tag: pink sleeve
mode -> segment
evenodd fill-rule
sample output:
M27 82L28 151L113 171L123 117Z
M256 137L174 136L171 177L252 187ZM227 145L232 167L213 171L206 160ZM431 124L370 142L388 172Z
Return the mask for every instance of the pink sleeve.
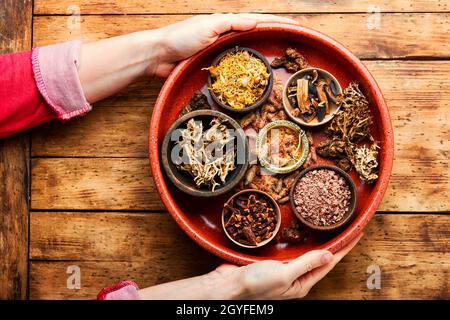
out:
M78 75L78 67L81 44L79 40L56 45L34 48L32 52L21 52L12 54L0 55L0 139L4 138L39 125L56 118L67 120L90 111L91 107L85 98Z
M64 43L41 47L34 47L32 53L32 59L33 71L37 86L41 94L50 107L56 112L58 118L62 120L67 120L84 114L88 112L92 109L91 105L87 102L82 89L78 74L79 63L81 47L81 41L71 41Z
M138 288L137 284L132 281L128 280L124 280L119 283L101 290L97 297L98 300L140 300L140 297L138 293Z

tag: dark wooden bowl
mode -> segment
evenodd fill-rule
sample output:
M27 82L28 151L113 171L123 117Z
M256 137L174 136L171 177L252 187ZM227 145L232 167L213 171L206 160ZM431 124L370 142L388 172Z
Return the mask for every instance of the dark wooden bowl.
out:
M223 229L228 238L234 243L240 247L252 249L259 248L267 244L274 239L280 228L281 224L281 212L279 207L276 201L267 193L259 190L253 189L247 189L238 192L228 199L226 203L230 202L233 199L243 194L247 194L256 193L263 196L265 198L271 203L275 211L277 218L277 224L275 228L271 237L261 242L254 246L242 244L231 237L228 233L225 227L225 210L222 210L222 216L221 220Z
M290 193L290 203L292 211L301 223L314 230L321 231L332 231L338 229L346 224L350 221L354 214L357 206L357 190L355 184L351 178L346 172L335 166L329 165L315 165L308 168L299 173L294 182L291 188ZM300 179L302 179L305 175L307 173L314 170L320 170L322 169L331 170L337 173L344 178L350 190L351 194L349 209L343 218L338 222L332 225L326 226L319 226L312 223L306 220L297 212L296 207L294 200L294 192L297 185Z
M269 75L269 81L264 93L258 101L254 104L241 109L236 109L220 101L214 92L210 89L212 85L213 80L211 74L208 75L207 83L209 91L213 100L221 107L229 111L237 113L247 113L260 107L265 103L269 96L272 90L273 84L273 72L271 68L270 64L266 58L262 54L255 50L250 48L236 46L236 47L229 49L224 51L213 60L212 64L213 66L217 65L222 58L227 54L231 52L242 51L246 51L250 53L258 58L263 61L267 68Z
M163 141L161 149L161 153L162 165L168 177L177 188L186 193L193 196L204 197L211 197L221 195L233 189L240 181L243 178L248 166L248 143L244 131L236 121L227 115L221 112L213 110L197 110L189 113L179 118L171 127L167 132ZM243 152L242 156L237 154L235 159L236 169L229 173L223 185L217 187L213 192L209 186L197 187L192 176L187 172L179 170L171 160L171 153L172 149L175 145L175 141L172 141L171 136L176 129L185 128L186 124L191 118L202 120L204 128L208 128L210 121L214 118L220 118L226 120L225 124L231 129L236 130L236 137L235 146L240 145Z

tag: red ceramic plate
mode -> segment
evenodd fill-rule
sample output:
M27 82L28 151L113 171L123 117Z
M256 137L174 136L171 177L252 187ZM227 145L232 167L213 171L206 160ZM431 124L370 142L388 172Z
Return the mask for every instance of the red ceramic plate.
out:
M229 33L219 38L213 45L178 65L168 78L163 87L156 102L150 124L149 149L150 164L155 184L165 206L179 225L190 237L207 250L228 261L239 264L246 264L266 259L288 261L297 257L312 249L326 249L336 252L355 237L372 218L386 190L392 167L393 157L393 132L387 107L379 87L362 62L340 43L316 31L295 25L283 24L264 24L251 31ZM350 174L356 184L358 192L358 205L355 218L345 228L334 234L311 234L305 242L300 244L289 244L282 241L279 236L265 247L256 249L246 249L238 247L229 240L224 233L221 224L221 212L223 204L231 194L227 194L218 198L200 199L184 194L171 184L164 174L161 166L160 149L163 138L170 126L177 118L180 111L196 90L201 90L207 95L206 83L208 74L200 69L210 65L213 59L223 51L236 45L255 49L263 54L271 61L273 57L281 55L288 46L296 47L308 60L311 66L322 68L332 73L344 88L353 80L358 81L362 90L370 102L371 110L374 120L372 131L374 137L381 142L381 150L379 155L380 167L380 175L376 183L369 185L362 183L354 172ZM282 228L295 218L288 204L280 206L282 213ZM323 138L319 128L313 130L315 145ZM289 75L283 70L273 70L277 76L285 81ZM321 159L319 163L332 163Z

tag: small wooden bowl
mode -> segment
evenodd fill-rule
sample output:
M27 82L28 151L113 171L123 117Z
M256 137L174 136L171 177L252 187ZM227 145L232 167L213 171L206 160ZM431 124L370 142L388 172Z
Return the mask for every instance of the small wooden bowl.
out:
M357 206L357 190L355 184L351 178L346 172L335 166L329 165L315 165L308 168L299 173L295 179L290 191L290 202L291 208L294 213L301 223L314 230L321 231L330 231L338 229L343 226L350 221L354 214ZM314 170L323 170L321 169L331 170L337 173L344 178L351 192L351 196L349 205L349 209L343 218L338 222L332 225L326 226L319 226L312 223L304 219L297 211L295 203L294 198L295 189L298 183L305 175L307 173Z
M213 60L212 65L213 66L217 65L223 57L227 54L231 52L242 51L246 51L263 61L267 68L269 74L269 78L267 86L264 93L258 101L254 104L241 109L236 109L222 102L211 89L213 81L211 74L209 73L207 81L207 86L212 98L218 105L226 110L237 113L247 113L258 108L264 104L269 97L272 90L273 84L273 72L271 68L270 64L266 58L262 54L255 50L250 48L236 46L236 47L229 49L224 51Z
M326 115L322 121L318 122L317 116L309 122L307 122L300 118L293 115L292 112L294 109L291 104L288 98L288 88L291 83L301 78L307 74L311 72L316 69L320 77L327 79L334 84L337 94L342 94L342 90L341 86L335 77L329 72L323 69L310 67L299 71L295 73L289 78L284 87L283 92L283 105L286 112L291 119L302 126L313 127L319 126L327 123L332 120L333 116L338 112L339 108L336 104L330 104L330 113Z
M269 123L259 131L257 138L256 145L258 159L263 167L272 172L280 174L285 174L293 171L297 169L304 164L307 158L309 151L309 144L308 139L304 130L294 123L290 121L284 120L277 120ZM266 139L267 135L270 130L285 127L295 131L301 136L302 149L302 153L295 163L287 167L280 167L270 163L264 158L262 153L263 143Z
M279 207L277 203L270 195L265 192L259 190L253 189L247 189L238 192L228 199L226 203L228 203L235 198L241 195L246 194L258 194L262 196L268 200L272 205L276 214L277 218L277 224L275 228L271 237L261 242L254 246L248 245L243 244L233 239L228 233L225 227L225 210L222 210L222 216L221 220L223 229L228 238L234 243L240 247L252 249L259 248L267 244L274 239L280 228L281 224L281 212Z
M211 197L221 195L233 189L240 181L243 178L248 167L248 144L247 139L243 130L235 120L229 116L221 112L213 110L197 110L189 113L177 119L167 132L164 138L161 149L161 155L162 165L168 177L177 188L190 195L200 197ZM217 187L213 192L209 186L197 187L192 176L187 172L178 170L178 169L171 159L171 152L176 142L172 140L172 133L176 130L184 127L191 118L202 120L204 128L209 128L210 121L214 118L220 118L226 120L225 124L231 129L235 129L236 137L235 146L238 146L237 150L243 150L241 155L236 150L236 156L235 160L236 168L229 173L224 184Z

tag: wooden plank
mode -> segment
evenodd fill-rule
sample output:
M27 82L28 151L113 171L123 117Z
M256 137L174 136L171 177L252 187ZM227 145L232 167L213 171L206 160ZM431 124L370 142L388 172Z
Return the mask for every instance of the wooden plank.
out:
M96 213L96 220L90 213L34 212L31 217L31 258L38 260L31 263L30 298L39 299L94 298L100 288L125 278L134 279L142 287L204 273L217 266L218 260L191 243L167 214L132 214ZM448 284L450 265L450 234L447 226L450 222L450 215L395 215L383 214L376 216L365 231L365 235L357 246L312 292L309 298L344 299L449 299L450 295ZM81 290L66 289L66 268L72 264L81 268ZM381 269L381 290L368 290L366 283L369 276L366 272L369 265L378 265Z
M27 295L28 255L28 219L29 205L28 198L29 172L28 168L29 162L29 144L30 140L28 134L24 134L0 141L0 256L0 299L25 299ZM28 0L24 1L6 0L0 2L0 54L29 49L31 44L32 24L32 1Z
M390 186L380 208L381 211L450 211L448 168L450 151L450 129L448 125L450 111L447 107L450 101L448 89L450 85L450 63L445 61L365 61L369 68L378 80L387 100L393 121L396 145L394 168ZM114 107L98 108L86 117L64 125L56 123L45 126L33 134L33 156L94 157L147 157L147 127L149 111L147 107L126 109L128 95L124 95L121 99L106 101L108 106L118 105ZM37 166L41 169L33 173L33 208L50 209L69 209L73 202L85 201L80 209L122 208L102 196L103 201L97 202L102 193L101 189L88 195L92 200L84 199L79 189L88 189L101 183L84 167L83 175L87 177L80 183L76 176L69 176L53 167L54 161L67 167L66 160L42 160ZM111 191L119 196L125 192L128 198L134 201L139 198L137 209L161 209L153 204L153 200L159 198L155 193L147 199L140 194L148 192L146 175L139 175L131 185L123 185L120 191ZM110 173L102 169L102 160L81 160L90 164L89 168L108 176ZM69 191L80 199L67 199L70 203L64 204L66 198L58 193ZM140 161L136 163L127 161L128 170L139 172ZM50 186L46 183L48 170L54 175L54 185ZM138 195L133 195L136 185L143 186ZM68 187L67 182L76 183L76 188ZM44 185L47 191L40 190ZM118 107L122 103L123 107Z
M39 283L45 279L49 281L46 286L35 285L30 293L30 297L38 299L49 299L51 294L55 298L80 298L84 295L94 297L99 289L124 279L132 279L139 282L147 282L155 284L193 276L210 271L220 264L219 259L194 244L179 228L167 213L124 214L88 213L59 213L32 212L30 229L32 248L29 253L33 259L46 260L68 260L52 264L51 270L46 269L47 262L32 262L30 282ZM67 275L66 270L69 265L78 265L81 270L81 291L68 290L66 284ZM52 286L50 296L46 291ZM81 257L84 261L78 261Z
M393 1L385 0L373 1L369 0L357 1L312 1L308 0L286 1L242 0L221 1L221 0L206 1L196 0L191 1L179 0L153 1L131 0L106 0L93 2L89 0L78 0L76 4L80 9L83 14L113 14L125 13L129 14L144 13L199 13L222 12L252 12L273 13L320 12L371 12L377 8L383 12L446 11L450 10L449 0L413 0L399 0ZM68 9L75 2L68 0L35 0L35 13L40 14L69 14Z
M91 210L163 210L164 208L149 173L148 159L80 158L43 158L33 160L31 209L41 209L64 210L68 209ZM379 210L384 211L408 211L419 212L423 211L436 212L450 210L449 190L450 178L448 171L450 160L411 160L396 160L389 186Z
M395 159L392 173L389 185L378 211L401 212L446 212L450 211L450 176L449 174L450 160L432 160L428 159L424 160L416 159L405 160L399 159Z
M390 58L427 56L432 57L449 58L450 44L448 40L448 33L450 29L450 13L415 13L413 14L381 14L379 28L372 28L370 14L299 14L290 16L304 25L325 33L341 42L361 58ZM44 45L79 38L89 41L140 30L157 28L189 17L185 15L135 15L129 16L119 15L117 16L82 16L80 25L68 27L67 16L39 16L34 19L35 32L33 40L35 45Z
M394 127L396 146L395 155L397 159L448 159L450 155L450 129L447 124L450 118L450 110L446 107L450 102L450 61L366 61L365 63L380 85L389 107ZM63 124L54 122L33 132L32 149L32 156L71 157L148 157L148 118L162 82L154 80L158 83L151 86L146 82L137 83L130 89L118 95L98 103L92 112L84 118ZM427 130L417 130L418 124ZM129 106L138 107L130 110Z
M127 88L116 94L99 102L95 103L94 107L111 107L115 106L132 107L149 107L153 106L156 100L158 94L161 88L164 83L165 79L155 78L154 79L139 81L131 85Z
M144 158L148 157L148 130L150 118L152 110L148 107L138 107L134 108L124 107L96 108L82 119L78 119L64 123L58 121L54 121L33 132L32 139L32 156L76 157L80 156L99 157L140 157Z
M79 159L71 158L32 159L32 168L31 205L32 209L108 210L162 210L163 206L150 175L149 163L147 159L107 159L97 158L93 159L85 158Z
M186 263L193 265L193 262L208 259L212 266L213 256L208 254L193 242L176 224L167 212L143 213L106 213L100 212L96 213L78 212L32 212L30 223L30 258L41 260L76 260L80 259L88 261L166 261L168 269L177 269L176 264L185 257L191 256L191 261Z

